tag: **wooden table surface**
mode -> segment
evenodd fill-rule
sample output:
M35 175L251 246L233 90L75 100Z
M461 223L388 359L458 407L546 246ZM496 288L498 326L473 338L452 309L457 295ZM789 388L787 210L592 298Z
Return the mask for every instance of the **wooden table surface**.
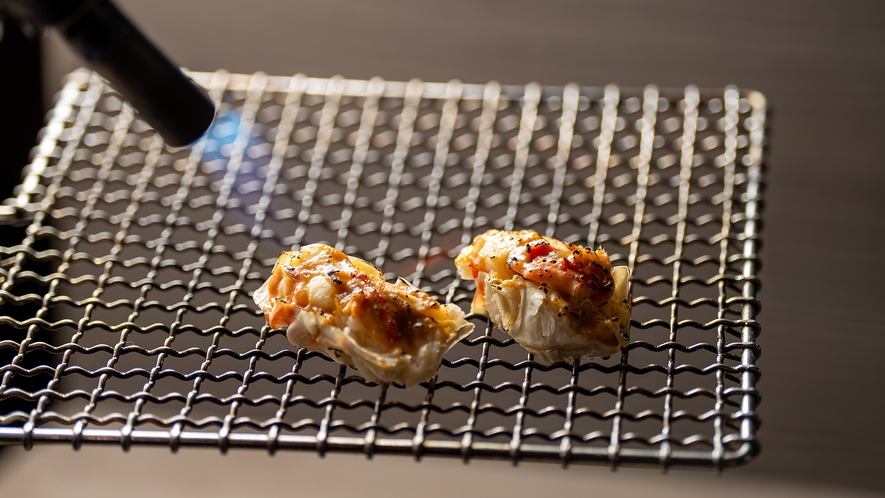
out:
M882 244L885 230L885 3L872 1L619 2L482 0L271 1L119 0L119 4L180 64L198 71L225 68L233 71L366 78L377 75L392 80L420 77L426 81L446 81L523 83L602 85L611 81L627 86L645 85L722 87L731 83L765 92L774 109L767 177L762 279L762 431L763 451L757 460L717 481L741 483L741 478L801 480L808 486L845 486L885 492L885 376L882 371L885 342ZM61 75L80 64L52 39L45 52L47 88L58 89ZM672 473L674 484L698 474Z

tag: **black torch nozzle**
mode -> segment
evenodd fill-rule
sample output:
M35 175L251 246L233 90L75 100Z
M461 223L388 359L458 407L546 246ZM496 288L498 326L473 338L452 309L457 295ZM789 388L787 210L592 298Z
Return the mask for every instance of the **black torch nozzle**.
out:
M65 38L72 47L132 105L143 119L157 131L168 145L178 147L189 145L201 137L213 122L215 105L203 89L198 86L149 41L110 0L0 0L0 7L5 7L13 14L32 22L53 27Z

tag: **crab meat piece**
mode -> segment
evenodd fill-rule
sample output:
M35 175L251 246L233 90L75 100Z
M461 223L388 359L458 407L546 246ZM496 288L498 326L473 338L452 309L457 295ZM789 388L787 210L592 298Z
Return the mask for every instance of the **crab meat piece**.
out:
M564 361L571 363L576 359L587 357L610 356L629 344L631 301L629 294L630 272L625 266L613 268L608 254L602 249L593 250L540 235L533 230L511 231L491 230L475 237L473 243L462 250L454 262L462 278L475 280L477 287L471 312L488 315L495 325L505 331L530 352L549 362Z
M435 375L446 352L473 331L474 325L467 322L463 312L456 304L442 305L423 291L401 279L394 283L385 281L383 272L366 262L324 244L313 244L280 255L270 277L254 294L254 301L264 313L268 324L275 328L287 327L287 337L293 345L322 353L340 363L355 368L370 382L392 383L413 386L430 379Z

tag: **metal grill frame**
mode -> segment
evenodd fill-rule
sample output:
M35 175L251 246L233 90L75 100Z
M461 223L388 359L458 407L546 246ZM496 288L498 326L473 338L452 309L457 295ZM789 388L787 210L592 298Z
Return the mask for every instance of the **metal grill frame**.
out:
M242 265L233 284L220 292L229 299L218 325L205 330L212 343L191 353L171 347L183 313L198 311L187 299L166 306L180 311L163 346L149 350L130 340L151 328L135 324L140 304L127 300L134 309L131 320L110 324L91 319L92 310L115 306L102 292L114 266L124 262L129 227L135 227L140 203L168 151L124 104L113 119L102 119L96 104L114 94L97 75L83 69L69 75L16 196L3 205L5 221L27 225L26 237L20 245L0 248L0 325L28 331L23 341L1 340L0 347L17 351L10 364L1 366L0 400L14 397L36 403L31 411L0 415L0 444L95 443L134 445L202 446L303 450L439 456L587 463L710 466L718 469L748 462L757 454L759 350L757 251L763 177L767 104L762 94L730 87L721 91L679 90L599 88L483 85L369 81L213 73L192 73L218 102L233 91L245 95L224 178L213 184L215 214L201 222L207 238L200 261L192 267L186 295L192 296L225 229L223 221L236 188L238 162L248 161L249 137L264 95L285 95L271 148L260 201L254 206L249 245L237 256ZM643 279L645 284L671 283L671 296L660 299L634 294L634 309L660 310L662 316L632 322L633 343L612 363L588 361L571 366L538 364L530 355L515 363L493 357L489 348L519 348L510 340L496 338L490 325L462 342L474 355L444 362L443 369L477 367L471 382L438 381L413 389L425 391L424 401L408 409L421 414L418 424L392 428L383 424L389 387L379 386L377 399L360 402L372 412L362 425L336 423L334 410L355 407L338 399L346 385L359 383L352 370L337 366L337 375L302 376L299 365L324 360L308 350L267 353L261 348L272 334L257 311L235 301L257 288L258 275L268 275L272 259L258 257L259 242L275 237L291 247L308 241L313 222L311 207L321 200L318 192L343 97L362 98L362 109L348 168L364 168L382 100L401 100L385 198L376 211L381 242L367 256L382 265L396 261L390 250L396 213L404 207L398 195L408 162L422 102L442 102L425 202L424 226L413 232L418 263L412 278L434 295L452 302L468 303L472 283L456 282L441 288L423 270L433 254L434 216L447 189L443 181L455 133L474 125L472 171L460 226L462 244L483 227L524 228L519 215L538 128L539 105L560 106L558 136L549 149L550 195L543 200L547 215L534 220L554 234L562 222L577 219L592 244L603 240L613 225L633 225L628 235L606 242L606 248L622 244L628 251L612 258L633 267L658 263L671 273ZM289 215L295 235L271 234L264 228L291 142L301 100L308 95L323 96L313 149L305 161L299 209ZM252 350L227 353L248 362L235 395L218 400L218 415L196 421L190 412L204 382L223 377L209 372L221 339L240 331L226 328L232 314L252 313L258 342ZM78 255L76 245L94 235L84 232L111 176L123 167L118 155L135 127L140 130L143 163L129 164L131 196L127 209L108 219L117 229L108 255ZM662 101L680 108L677 181L671 180L674 215L661 220L657 199L649 199ZM198 371L177 373L194 383L179 415L165 418L144 411L165 359L195 353L204 359ZM258 421L237 415L239 407L256 402L249 398L250 379L261 377L257 362L291 362L276 417ZM639 105L634 145L626 144L636 192L626 199L605 197L618 178L607 177L615 151L621 107ZM491 151L509 146L513 161L506 215L494 221L483 218L483 190ZM180 211L194 202L185 189L202 173L205 138L185 154L186 167L179 179L186 192L166 202L162 244L179 229ZM588 202L570 206L563 197L576 143L594 142L593 180L585 178ZM107 381L133 373L114 368L122 356L136 353L157 358L156 368L137 372L149 379L140 393L108 395ZM448 409L434 405L434 391L446 388L472 393L472 402L457 408L468 416L459 428L430 423L429 417ZM72 263L92 257L103 273L93 275L98 289L88 300L64 299ZM616 396L613 409L593 415L611 426L610 431L580 434L573 430L579 418L589 416L581 401L603 392ZM700 107L717 98L721 104L717 141L707 156L696 154ZM673 257L657 258L641 252L644 228L656 222L675 229ZM691 239L692 212L699 201L720 208L721 229L713 237ZM722 192L705 200L692 198L693 171L701 166L721 172ZM349 175L337 230L346 239L359 209L354 196L365 178ZM288 405L309 402L323 410L323 419L299 426L303 433L290 433L284 420ZM89 191L75 194L62 188L75 162L92 161L95 182ZM518 127L508 143L495 143L498 112L513 106L519 111ZM332 393L322 399L293 401L300 383L328 382ZM107 125L107 148L90 156L84 135L95 123ZM88 371L71 366L72 357L96 352L111 353L106 367ZM543 390L563 397L566 406L540 410L529 408L529 395ZM712 427L713 435L672 436L672 426L684 418ZM75 395L60 389L68 376L79 374L98 381L98 388ZM117 343L82 346L77 342L95 328L122 332ZM661 432L649 438L624 431L625 423L660 418ZM599 106L597 134L575 128L580 108ZM491 412L515 417L511 428L478 429L477 419ZM688 373L716 379L713 388L674 388L678 375ZM694 416L674 408L677 400L712 398L711 410ZM517 390L520 400L512 406L482 405L483 394ZM628 374L638 377L662 372L665 384L656 391L628 385ZM615 374L618 382L589 388L578 385L580 372ZM35 349L61 356L58 363L28 368L19 365ZM130 412L99 417L92 412L109 397L131 405ZM663 411L630 412L628 400L634 395L662 401ZM666 361L637 368L628 359L633 350L666 354ZM530 427L530 418L548 415L564 418L561 429L549 433ZM14 379L39 374L52 376L44 389L29 391L17 388ZM531 376L564 369L571 379L562 387L533 382ZM15 319L3 310L28 300L39 304L39 311L29 319ZM156 261L146 281L124 281L132 288L163 292ZM716 318L703 322L679 318L680 313L708 305L717 307ZM676 363L677 354L715 353L715 361L701 367ZM676 334L683 329L715 332L716 340L685 344ZM48 288L43 296L15 294L18 280L38 280ZM67 232L51 228L64 209L77 209L78 224ZM614 223L603 216L611 202L630 205L633 214ZM84 317L50 319L57 301L84 310ZM495 386L483 380L491 365L511 372L514 379ZM706 280L681 274L705 263L718 263L717 273ZM708 296L690 301L679 294L692 281L711 290ZM55 343L38 340L42 331L74 329L73 337ZM458 122L461 103L478 101L478 117L469 123ZM82 398L88 399L85 409L66 415L48 408ZM30 260L58 263L56 270L43 276L27 273ZM655 344L642 340L644 330L666 328L670 340ZM681 253L691 243L706 244L708 254L691 259ZM35 241L48 238L68 248L35 250ZM56 195L76 200L74 207L58 208Z

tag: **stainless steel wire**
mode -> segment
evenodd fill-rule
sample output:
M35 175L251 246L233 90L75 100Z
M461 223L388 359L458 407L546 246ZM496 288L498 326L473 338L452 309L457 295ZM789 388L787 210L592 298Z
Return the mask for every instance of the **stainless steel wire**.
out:
M27 227L21 244L0 248L0 348L11 359L0 367L0 401L16 398L30 407L0 414L0 443L31 445L44 442L168 445L216 445L222 452L234 447L405 454L583 463L729 466L749 461L758 451L757 251L767 110L763 95L749 90L643 89L482 85L371 81L195 72L219 104L219 115L207 136L189 149L171 150L94 74L81 70L69 75L14 199L7 200L4 221ZM532 228L570 242L604 246L616 263L633 267L633 343L618 356L565 365L540 363L482 317L470 316L478 331L451 350L434 380L414 389L370 384L353 371L318 354L290 347L282 330L269 329L249 297L267 276L279 252L305 243L324 242L377 263L392 277L402 275L438 298L469 308L474 283L459 279L450 260L475 235L491 228Z

